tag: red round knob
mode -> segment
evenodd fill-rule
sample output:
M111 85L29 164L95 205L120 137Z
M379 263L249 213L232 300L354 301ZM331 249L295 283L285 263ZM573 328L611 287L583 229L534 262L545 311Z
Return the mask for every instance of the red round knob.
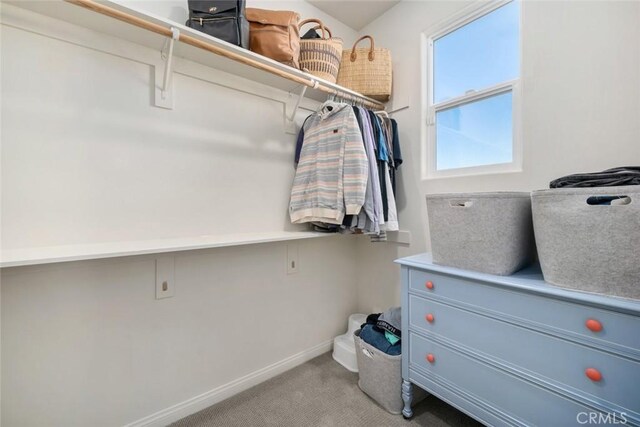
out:
M588 319L585 323L586 327L593 332L599 332L603 329L602 325L598 320L592 319Z
M435 359L434 355L430 353L426 356L426 360L430 363L434 363Z
M602 380L602 375L597 369L593 368L587 368L585 371L585 375L591 380L595 382L598 382Z
M432 323L434 321L434 317L433 314L430 313L426 315L425 318L427 322Z
M434 286L433 282L429 281L427 281L425 285L427 289L431 289L430 290L434 288Z

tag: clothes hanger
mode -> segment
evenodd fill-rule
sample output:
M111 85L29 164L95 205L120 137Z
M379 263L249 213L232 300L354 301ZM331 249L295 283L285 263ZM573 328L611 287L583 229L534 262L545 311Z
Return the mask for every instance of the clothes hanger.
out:
M337 95L331 94L330 94L327 99L322 105L318 111L321 112L329 112L338 107L339 103Z

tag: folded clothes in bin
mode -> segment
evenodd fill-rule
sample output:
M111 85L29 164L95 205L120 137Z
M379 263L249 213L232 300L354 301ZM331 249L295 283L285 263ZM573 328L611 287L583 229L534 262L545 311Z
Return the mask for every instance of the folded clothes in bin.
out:
M640 185L640 167L636 166L628 166L609 169L599 172L573 174L556 179L550 182L550 188L564 188L617 186Z
M390 308L390 309L383 313L370 314L367 318L366 323L362 325L361 330L360 338L369 344L389 355L399 355L401 352L401 307Z
M393 344L387 339L384 332L380 332L375 330L373 325L364 325L361 331L360 336L362 340L383 352L390 355L397 355L401 354L401 345L399 341Z

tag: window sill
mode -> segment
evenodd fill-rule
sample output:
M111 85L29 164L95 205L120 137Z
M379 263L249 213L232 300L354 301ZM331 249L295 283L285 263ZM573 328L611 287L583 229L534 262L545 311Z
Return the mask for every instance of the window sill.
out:
M511 174L522 173L523 171L522 167L518 167L509 163L508 165L500 165L502 167L497 167L498 165L484 166L464 168L451 169L428 174L422 177L422 181L431 181L444 179L472 177Z

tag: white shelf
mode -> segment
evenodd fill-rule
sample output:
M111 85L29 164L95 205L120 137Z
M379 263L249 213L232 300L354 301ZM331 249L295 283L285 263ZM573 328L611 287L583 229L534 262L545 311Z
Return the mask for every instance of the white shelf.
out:
M61 0L39 1L3 0L3 3L10 4L30 11L57 19L104 34L125 40L160 51L167 37L71 3ZM100 4L127 14L133 17L169 30L173 27L178 28L181 34L187 35L206 43L286 73L306 80L313 79L321 83L324 87L356 97L362 100L382 105L377 101L348 89L282 64L258 54L231 44L167 19L109 1L100 1ZM238 76L289 92L300 90L301 84L243 63L179 42L174 45L174 56L186 59ZM322 102L326 100L328 93L309 87L304 97Z
M406 245L411 245L411 232L404 230L400 230L398 231L391 231L387 232L387 241L389 242L401 244Z
M89 260L184 251L284 241L288 241L344 235L337 233L328 233L301 231L234 234L222 235L207 235L187 238L159 239L139 241L110 242L91 244L28 248L0 251L0 268ZM411 234L407 231L388 232L388 242L403 244L410 244Z
M0 268L87 260L164 253L223 247L246 245L271 242L286 241L335 236L335 233L325 233L297 231L289 232L255 233L209 236L202 236L187 238L161 239L141 241L111 242L92 244L31 248L7 250L2 251L0 261Z

